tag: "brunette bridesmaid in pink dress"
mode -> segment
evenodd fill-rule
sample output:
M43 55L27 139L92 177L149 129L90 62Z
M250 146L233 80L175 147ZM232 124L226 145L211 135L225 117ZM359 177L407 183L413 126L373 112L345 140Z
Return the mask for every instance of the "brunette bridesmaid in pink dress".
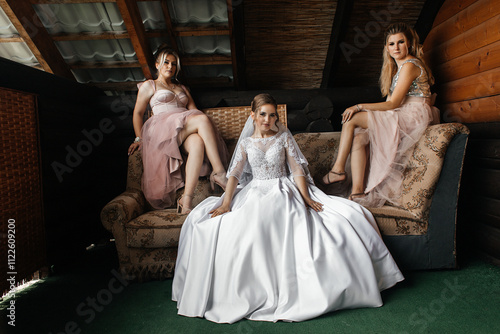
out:
M398 205L401 196L403 175L411 150L422 135L429 124L439 123L439 111L433 107L430 88L434 81L432 74L422 58L423 54L417 33L405 24L395 23L386 28L382 70L380 77L380 83L382 94L387 97L386 102L357 104L346 109L342 115L343 125L337 158L330 172L321 179L325 185L346 181L347 177L345 169L349 153L351 156L352 190L348 198L369 207L379 207L387 202ZM368 165L368 173L364 172Z
M227 181L225 168L229 161L229 154L226 146L211 120L204 113L197 109L192 97L186 87L178 83L176 78L180 70L180 58L173 50L161 46L156 53L156 67L158 71L158 78L154 80L148 80L140 86L133 115L133 124L136 138L129 148L129 155L141 147L143 160L143 171L142 187L145 197L154 208L160 209L172 206L174 202L176 190L184 186L184 193L177 203L178 212L187 213L192 210L192 200L199 176L209 175L211 169L210 181L213 189L215 183L225 188ZM143 124L143 116L149 103L154 114ZM184 168L184 180L181 168L187 155Z

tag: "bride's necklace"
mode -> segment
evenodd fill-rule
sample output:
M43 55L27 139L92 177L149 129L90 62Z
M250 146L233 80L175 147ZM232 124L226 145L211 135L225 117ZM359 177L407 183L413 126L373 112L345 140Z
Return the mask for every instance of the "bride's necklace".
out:
M169 90L174 91L174 89L177 87L175 86L177 85L173 84L170 86L168 86L165 84L159 79L156 81L161 84L161 85Z

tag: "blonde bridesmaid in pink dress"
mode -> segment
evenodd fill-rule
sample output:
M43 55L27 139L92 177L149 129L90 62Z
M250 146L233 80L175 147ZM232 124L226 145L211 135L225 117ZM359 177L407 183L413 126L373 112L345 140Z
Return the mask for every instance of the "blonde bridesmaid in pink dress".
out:
M158 71L158 78L154 80L148 80L140 86L133 115L133 124L136 138L129 148L129 155L141 147L143 160L143 171L142 187L145 197L154 208L161 209L172 206L174 202L176 190L184 186L184 193L177 203L178 212L187 213L192 210L192 199L200 176L208 175L212 169L210 180L213 188L215 183L225 188L227 181L225 168L229 161L229 155L225 143L212 122L204 113L197 109L192 97L186 87L178 83L176 78L180 70L180 57L173 51L161 45L156 54L156 67ZM149 103L154 114L143 124L143 116ZM181 169L186 155L184 178Z
M350 153L351 157L352 189L348 198L368 207L379 207L387 202L398 205L401 194L403 175L411 150L422 135L429 124L439 123L439 112L433 105L430 88L434 80L430 71L422 58L422 50L417 33L405 24L395 23L386 28L382 70L380 77L380 83L382 94L387 97L386 102L357 104L346 109L342 115L343 124L338 155L333 167L321 180L326 185L341 182L347 180L346 163Z

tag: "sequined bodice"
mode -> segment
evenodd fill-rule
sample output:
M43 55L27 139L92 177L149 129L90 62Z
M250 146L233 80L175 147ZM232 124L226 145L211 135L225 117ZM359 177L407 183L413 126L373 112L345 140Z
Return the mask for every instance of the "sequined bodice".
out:
M427 72L425 70L418 59L411 58L413 59L406 60L398 69L397 73L394 75L390 89L391 95L397 84L399 77L400 71L402 67L405 63L409 62L420 68L421 74L414 80L410 86L407 96L419 97L423 97L427 98L431 96L430 87L429 85Z

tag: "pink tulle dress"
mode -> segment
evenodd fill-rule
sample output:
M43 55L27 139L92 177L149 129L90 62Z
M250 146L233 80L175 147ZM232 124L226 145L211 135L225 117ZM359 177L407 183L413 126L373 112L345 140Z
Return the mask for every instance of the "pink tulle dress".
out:
M352 150L356 149L357 143L369 143L369 154L365 192L368 196L354 199L359 203L369 207L379 207L388 202L394 205L399 205L402 189L403 174L414 146L423 134L428 125L439 123L439 110L432 106L432 99L426 71L418 59L409 59L402 64L393 78L390 90L391 94L396 87L402 65L409 62L420 68L421 74L413 82L406 97L400 106L396 109L383 111L368 111L368 129L356 128L355 133L355 138Z
M175 202L175 191L184 186L182 166L186 157L181 154L177 137L191 115L202 115L202 111L195 109L190 110L186 108L188 101L187 95L183 92L177 94L168 90L157 90L153 79L143 83L153 85L154 93L150 100L150 105L154 114L142 126L142 148L143 168L142 189L146 199L155 209L162 209L172 206ZM214 125L217 135L219 153L222 163L227 167L229 155L226 145ZM206 156L199 174L204 177L211 172L211 166Z

